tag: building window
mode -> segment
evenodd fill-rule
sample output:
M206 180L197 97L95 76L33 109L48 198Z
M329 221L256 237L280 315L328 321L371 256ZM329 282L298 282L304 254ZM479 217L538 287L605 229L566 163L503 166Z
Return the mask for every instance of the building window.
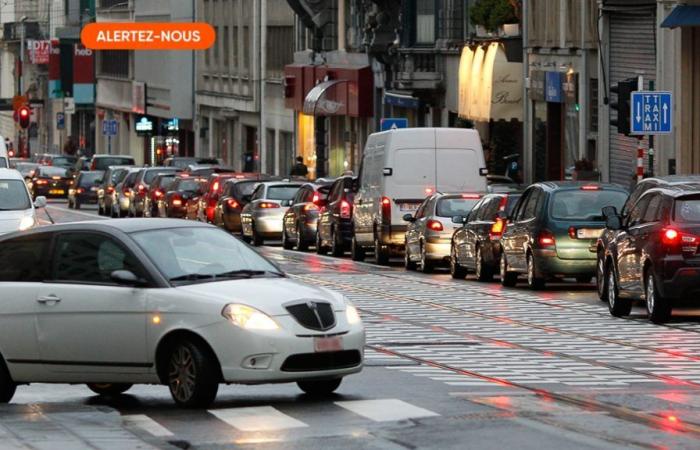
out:
M284 70L284 66L293 62L293 51L294 47L293 42L294 31L292 26L268 26L267 49L267 67L268 77L275 78L281 78Z
M417 0L416 31L416 42L419 44L435 44L435 0Z
M289 132L284 132L280 131L279 136L278 163L279 175L289 175L294 162L295 155L294 151L293 134Z
M225 72L227 72L230 64L230 42L229 27L224 25L223 30L223 35L221 38L223 45L223 61Z
M243 70L246 75L249 73L250 63L250 47L251 43L250 34L250 27L244 25L243 32L242 65Z
M98 70L100 75L102 75L119 78L129 78L129 50L104 50L97 52L99 56Z
M265 169L266 173L275 174L275 129L266 129L266 150Z

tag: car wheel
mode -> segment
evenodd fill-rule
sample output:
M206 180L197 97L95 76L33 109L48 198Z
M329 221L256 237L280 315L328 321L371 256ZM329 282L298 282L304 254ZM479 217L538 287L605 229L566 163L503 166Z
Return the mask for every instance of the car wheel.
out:
M219 385L215 363L209 357L200 347L188 341L183 341L173 347L168 362L168 384L173 399L178 405L186 407L205 407L211 404L216 397Z
M603 258L599 257L597 262L596 275L596 286L599 299L604 302L608 302L608 283L607 279L605 275L605 262Z
M332 256L339 257L343 256L345 252L345 249L343 244L338 233L336 232L334 228L331 228L331 252Z
M655 279L652 270L649 268L646 280L646 302L649 319L654 323L661 324L670 320L672 312L671 303L661 295L656 285Z
M337 379L325 380L320 380L298 381L297 384L301 390L310 395L315 396L328 396L338 389L342 381L342 377Z
M417 264L411 260L411 257L409 247L407 242L405 243L404 260L404 266L405 270L410 271L415 271L417 268Z
M70 199L69 199L67 203L67 205L69 209L73 209L73 205Z
M293 244L289 241L286 229L283 228L282 235L282 245L283 249L288 250L292 250L293 248Z
M321 231L317 230L316 235L316 244L315 242L316 253L320 255L326 255L327 253L327 249L326 247L322 245L322 241L321 237L320 232Z
M303 238L301 224L297 224L296 237L296 250L299 251L303 252L308 251L309 245Z
M517 279L518 275L517 272L508 271L508 267L507 258L505 252L502 252L499 265L500 271L500 276L501 284L505 287L514 287L517 283Z
M616 276L613 268L610 263L606 269L606 274L608 290L608 306L611 316L620 317L629 315L632 307L632 303L630 299L619 297L619 289Z
M389 261L389 257L388 252L383 249L381 244L379 238L375 238L374 245L375 259L377 264L381 266L388 265Z
M453 244L451 248L450 265L450 273L453 279L463 279L467 276L468 272L466 268L465 268L459 264L457 254L456 248Z
M544 278L538 277L536 275L536 269L535 262L534 258L532 254L528 253L527 258L527 282L529 287L534 290L542 290L545 286L545 282Z
M98 203L98 215L100 216L104 216L104 207L102 205Z
M427 255L426 254L424 245L421 242L420 249L420 271L423 273L432 273L434 269L435 265L433 261L427 259Z
M78 210L82 207L81 206L78 200L74 201L73 205L73 209Z
M258 234L253 223L251 226L251 235L252 233L251 239L252 245L257 247L263 245L264 241Z
M353 261L360 262L364 261L366 256L364 248L358 244L355 236L353 236L351 243L351 258Z
M12 399L15 393L16 389L16 385L12 379L6 366L1 356L0 358L0 404L9 403Z
M99 395L104 396L113 396L121 394L129 390L134 384L120 383L88 383L87 386L90 390Z
M480 246L477 246L476 250L475 265L475 273L478 281L484 282L491 281L493 276L491 269L485 262L483 259L483 255Z

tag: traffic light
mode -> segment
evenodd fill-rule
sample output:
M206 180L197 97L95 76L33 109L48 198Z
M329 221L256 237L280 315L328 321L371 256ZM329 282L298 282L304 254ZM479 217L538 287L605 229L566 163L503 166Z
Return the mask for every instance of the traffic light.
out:
M612 86L610 90L613 93L617 94L617 102L610 102L610 108L617 111L617 120L610 120L610 124L617 127L618 132L627 135L630 133L631 107L631 93L638 90L638 80L636 77L623 80Z
M31 113L31 109L27 106L21 106L18 111L19 124L22 129L26 129L30 126Z

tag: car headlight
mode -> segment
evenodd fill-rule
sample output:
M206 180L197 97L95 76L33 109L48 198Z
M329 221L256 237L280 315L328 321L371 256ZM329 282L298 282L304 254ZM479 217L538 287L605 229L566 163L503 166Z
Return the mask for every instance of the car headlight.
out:
M223 309L222 314L225 318L235 325L248 330L274 330L279 328L278 324L271 318L269 316L258 310L249 306L240 304L229 304Z
M349 302L346 301L346 318L349 324L356 324L361 323L361 318L357 309L354 305Z
M24 231L29 229L33 227L35 223L35 220L33 216L26 216L21 219L19 226L19 231Z

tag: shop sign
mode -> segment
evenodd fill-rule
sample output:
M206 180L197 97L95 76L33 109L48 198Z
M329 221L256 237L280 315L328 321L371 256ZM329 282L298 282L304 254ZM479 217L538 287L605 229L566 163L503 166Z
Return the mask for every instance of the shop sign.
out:
M50 55L51 47L51 40L27 40L27 51L29 58L30 64L49 64Z
M545 98L547 102L556 103L563 103L562 80L562 74L559 72L546 72L546 91Z
M530 96L531 100L536 101L545 101L545 72L541 71L532 71L530 78Z
M154 125L152 120L149 120L146 116L142 116L135 122L135 130L138 135L142 136L152 134Z

